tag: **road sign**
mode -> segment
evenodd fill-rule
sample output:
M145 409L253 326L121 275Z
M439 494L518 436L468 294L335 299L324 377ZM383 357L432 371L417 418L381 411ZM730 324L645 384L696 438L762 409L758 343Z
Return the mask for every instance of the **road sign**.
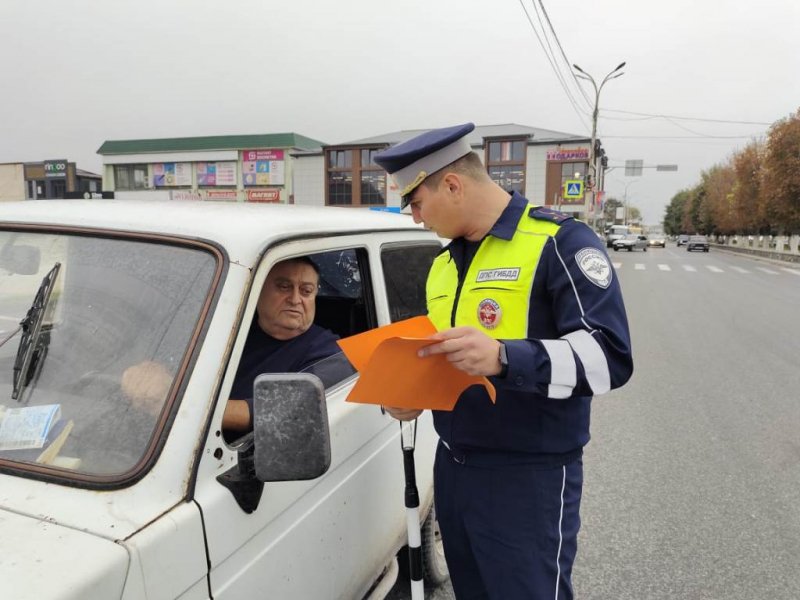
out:
M563 198L570 199L578 199L583 197L584 191L584 182L581 180L566 180L564 184Z
M641 176L643 167L643 160L639 159L634 160L625 160L625 176Z

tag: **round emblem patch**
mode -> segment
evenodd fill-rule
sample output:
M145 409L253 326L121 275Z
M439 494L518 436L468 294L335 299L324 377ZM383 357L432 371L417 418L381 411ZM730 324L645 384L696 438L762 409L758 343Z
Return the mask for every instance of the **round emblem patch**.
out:
M502 316L502 310L499 304L495 301L491 299L483 299L478 306L478 318L480 322L486 329L495 329L499 323Z
M595 248L587 247L577 252L575 256L576 261L580 269L589 280L596 285L604 289L608 288L612 280L613 275L613 271L604 253Z

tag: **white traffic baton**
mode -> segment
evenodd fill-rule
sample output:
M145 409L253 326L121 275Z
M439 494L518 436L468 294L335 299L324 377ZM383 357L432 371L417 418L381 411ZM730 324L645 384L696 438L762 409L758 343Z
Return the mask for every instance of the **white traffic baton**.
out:
M411 600L424 600L422 553L421 548L421 536L419 512L419 495L416 483L414 455L417 422L415 418L412 426L411 443L407 445L403 439L403 422L400 421L401 434L400 438L403 455L405 479L405 500L407 523L409 558L409 565L411 596Z

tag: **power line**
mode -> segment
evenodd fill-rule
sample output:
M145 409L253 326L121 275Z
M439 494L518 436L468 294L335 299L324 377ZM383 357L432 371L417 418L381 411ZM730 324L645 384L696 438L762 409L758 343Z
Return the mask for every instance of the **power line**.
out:
M611 138L616 139L659 139L668 140L672 139L681 140L692 140L715 139L744 139L757 137L761 134L751 134L747 135L725 136L706 135L684 136L665 136L633 135L604 135L602 139L607 139Z
M570 74L576 86L579 90L590 108L593 108L593 103L579 82L574 72L571 67L572 64L569 60L558 37L542 1L543 0L539 0L539 5L554 39L558 47Z
M774 123L768 122L745 121L716 119L693 117L687 117L662 114L655 114L606 108L605 111L636 115L651 118L658 118L695 121L734 124L759 125L764 125L769 126Z
M532 20L523 0L518 0L525 14L530 26L540 45L546 57L569 101L579 119L585 128L590 129L579 109L575 100L566 85L559 71L548 52Z

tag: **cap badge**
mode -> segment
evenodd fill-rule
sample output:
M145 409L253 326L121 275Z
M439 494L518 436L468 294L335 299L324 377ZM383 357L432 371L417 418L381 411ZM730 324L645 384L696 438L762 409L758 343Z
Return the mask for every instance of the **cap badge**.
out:
M487 298L481 301L478 307L478 318L482 326L487 329L493 329L497 327L502 317L502 310L500 306L496 301Z
M613 271L605 254L596 248L588 247L582 249L576 253L575 259L580 269L589 280L600 288L607 289L612 281Z

